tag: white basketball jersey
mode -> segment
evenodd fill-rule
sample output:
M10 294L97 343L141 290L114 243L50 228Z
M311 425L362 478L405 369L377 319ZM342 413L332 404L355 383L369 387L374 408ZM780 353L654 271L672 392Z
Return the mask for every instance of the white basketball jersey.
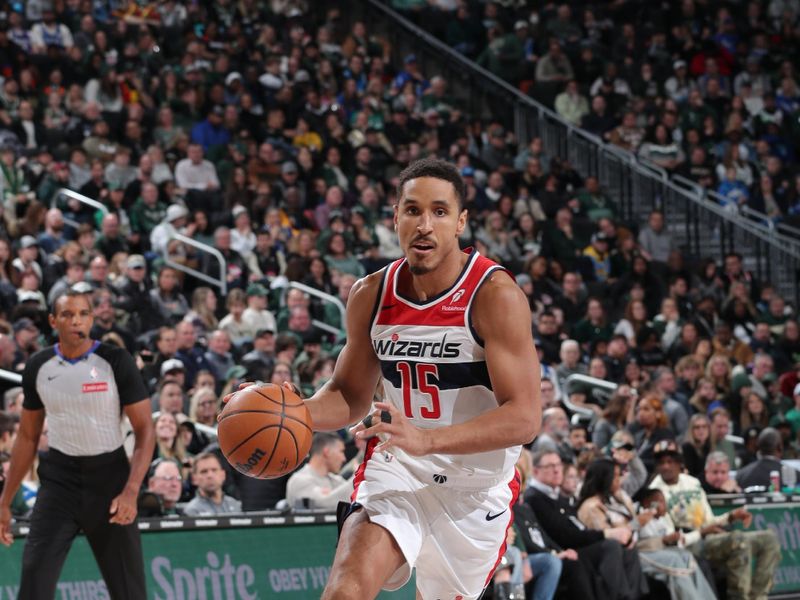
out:
M398 293L397 282L399 274L408 268L405 259L397 260L386 268L371 327L372 344L381 365L386 401L391 403L417 427L428 429L463 423L498 406L489 377L482 341L471 325L470 312L475 294L490 274L502 267L468 248L469 257L461 275L452 287L436 297L420 303ZM474 454L413 457L398 449L390 450L396 460L403 462L411 472L423 479L438 483L448 482L457 487L478 489L510 480L520 452L520 445L508 448Z

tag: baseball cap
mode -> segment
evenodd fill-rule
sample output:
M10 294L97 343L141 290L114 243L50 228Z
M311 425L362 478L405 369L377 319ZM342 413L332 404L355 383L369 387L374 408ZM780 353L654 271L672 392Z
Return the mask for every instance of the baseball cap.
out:
M473 177L475 174L475 169L470 166L466 166L461 169L461 176L464 177Z
M238 72L235 71L230 73L226 76L225 81L226 86L230 86L234 81L238 80L242 81L242 75Z
M799 383L794 387L793 394L795 396L800 395L800 383Z
M282 164L281 168L281 172L286 174L289 173L297 173L298 169L294 162L287 161Z
M519 20L515 22L514 26L515 32L516 30L527 29L528 27L528 23L523 20Z
M268 291L266 287L259 283L251 283L246 290L246 296L268 296Z
M18 294L18 300L20 303L27 302L39 302L39 296L37 292L30 290L26 290L22 291Z
M126 267L130 269L142 268L146 268L146 260L142 255L138 254L131 254L127 259L126 263Z
M234 219L238 217L238 216L247 212L247 210L244 206L238 205L234 207L232 211L232 215Z
M37 241L36 238L30 235L24 235L20 240L20 248L27 248L35 246L39 246Z
M160 370L161 376L163 376L172 371L180 370L181 371L186 371L183 363L181 360L173 358L165 361L162 365Z
M265 335L274 335L275 332L273 328L266 327L257 330L255 336L257 338L259 338Z
M683 60L675 60L673 64L673 70L677 70L681 68L685 68L688 64Z
M417 60L416 55L412 53L409 54L404 57L404 63L406 64L415 63Z
M70 290L75 293L82 294L86 294L93 293L94 289L91 284L85 281L79 281L71 286Z
M605 232L601 231L594 233L591 238L591 242L594 243L600 241L608 243L609 239Z
M166 220L169 222L188 216L188 212L186 208L181 205L177 204L173 204L168 207L166 213Z
M306 83L311 81L310 74L305 69L300 69L295 73L294 80L295 83Z
M617 439L612 439L611 444L611 448L616 449L623 449L631 451L635 450L635 445L631 444L629 440L619 438Z
M667 456L671 456L679 460L683 460L682 454L675 440L671 439L665 439L657 442L654 446L653 450L656 460L658 460L662 457Z
M234 365L228 369L225 375L226 380L234 379L238 379L244 377L247 373L247 369L240 365Z
M14 334L23 330L38 331L38 327L36 325L33 320L27 317L23 317L14 322L13 327Z

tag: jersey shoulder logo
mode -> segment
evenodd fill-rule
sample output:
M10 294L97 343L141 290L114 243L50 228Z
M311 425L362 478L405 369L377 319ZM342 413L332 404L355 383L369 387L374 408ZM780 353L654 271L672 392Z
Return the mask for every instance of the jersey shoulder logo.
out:
M96 367L92 367L89 374L92 380L96 380L99 376L99 372L97 371Z

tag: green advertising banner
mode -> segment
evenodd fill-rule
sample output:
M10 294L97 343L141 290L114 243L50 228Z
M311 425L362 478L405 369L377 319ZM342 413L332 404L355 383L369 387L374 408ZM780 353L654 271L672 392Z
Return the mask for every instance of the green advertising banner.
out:
M771 504L748 504L747 508L753 515L753 521L749 530L757 530L772 529L777 535L781 545L782 560L775 572L773 593L787 593L800 591L800 503L773 503ZM742 505L712 505L715 514L720 514Z
M320 597L330 570L336 543L336 525L304 525L226 529L215 528L150 532L142 531L142 538L149 598L160 600L251 600L260 599L315 600ZM81 536L74 542L60 579L55 600L108 600L109 596L86 539ZM19 538L10 548L0 547L0 600L16 600L24 538ZM400 591L380 595L383 600L414 600L415 587L411 582Z

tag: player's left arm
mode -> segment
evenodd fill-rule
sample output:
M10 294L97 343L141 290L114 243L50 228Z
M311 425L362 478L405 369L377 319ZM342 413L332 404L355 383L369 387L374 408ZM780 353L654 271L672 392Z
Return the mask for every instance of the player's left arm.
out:
M154 430L150 406L150 400L146 398L138 402L131 404L124 405L123 409L131 424L135 438L134 447L129 476L125 486L119 495L113 499L109 510L111 523L126 525L133 522L137 514L137 502L141 484L148 469L153 454L155 442Z
M364 438L379 433L389 434L389 438L375 449L384 450L396 446L413 455L438 454L469 454L494 450L532 442L541 425L540 368L532 337L530 308L524 294L512 279L502 272L495 272L482 286L474 301L472 317L474 327L483 340L490 379L499 406L463 423L434 429L422 429L412 425L394 406L383 403L375 403L376 409L391 412L391 423L380 422L365 431L362 424L356 428Z

